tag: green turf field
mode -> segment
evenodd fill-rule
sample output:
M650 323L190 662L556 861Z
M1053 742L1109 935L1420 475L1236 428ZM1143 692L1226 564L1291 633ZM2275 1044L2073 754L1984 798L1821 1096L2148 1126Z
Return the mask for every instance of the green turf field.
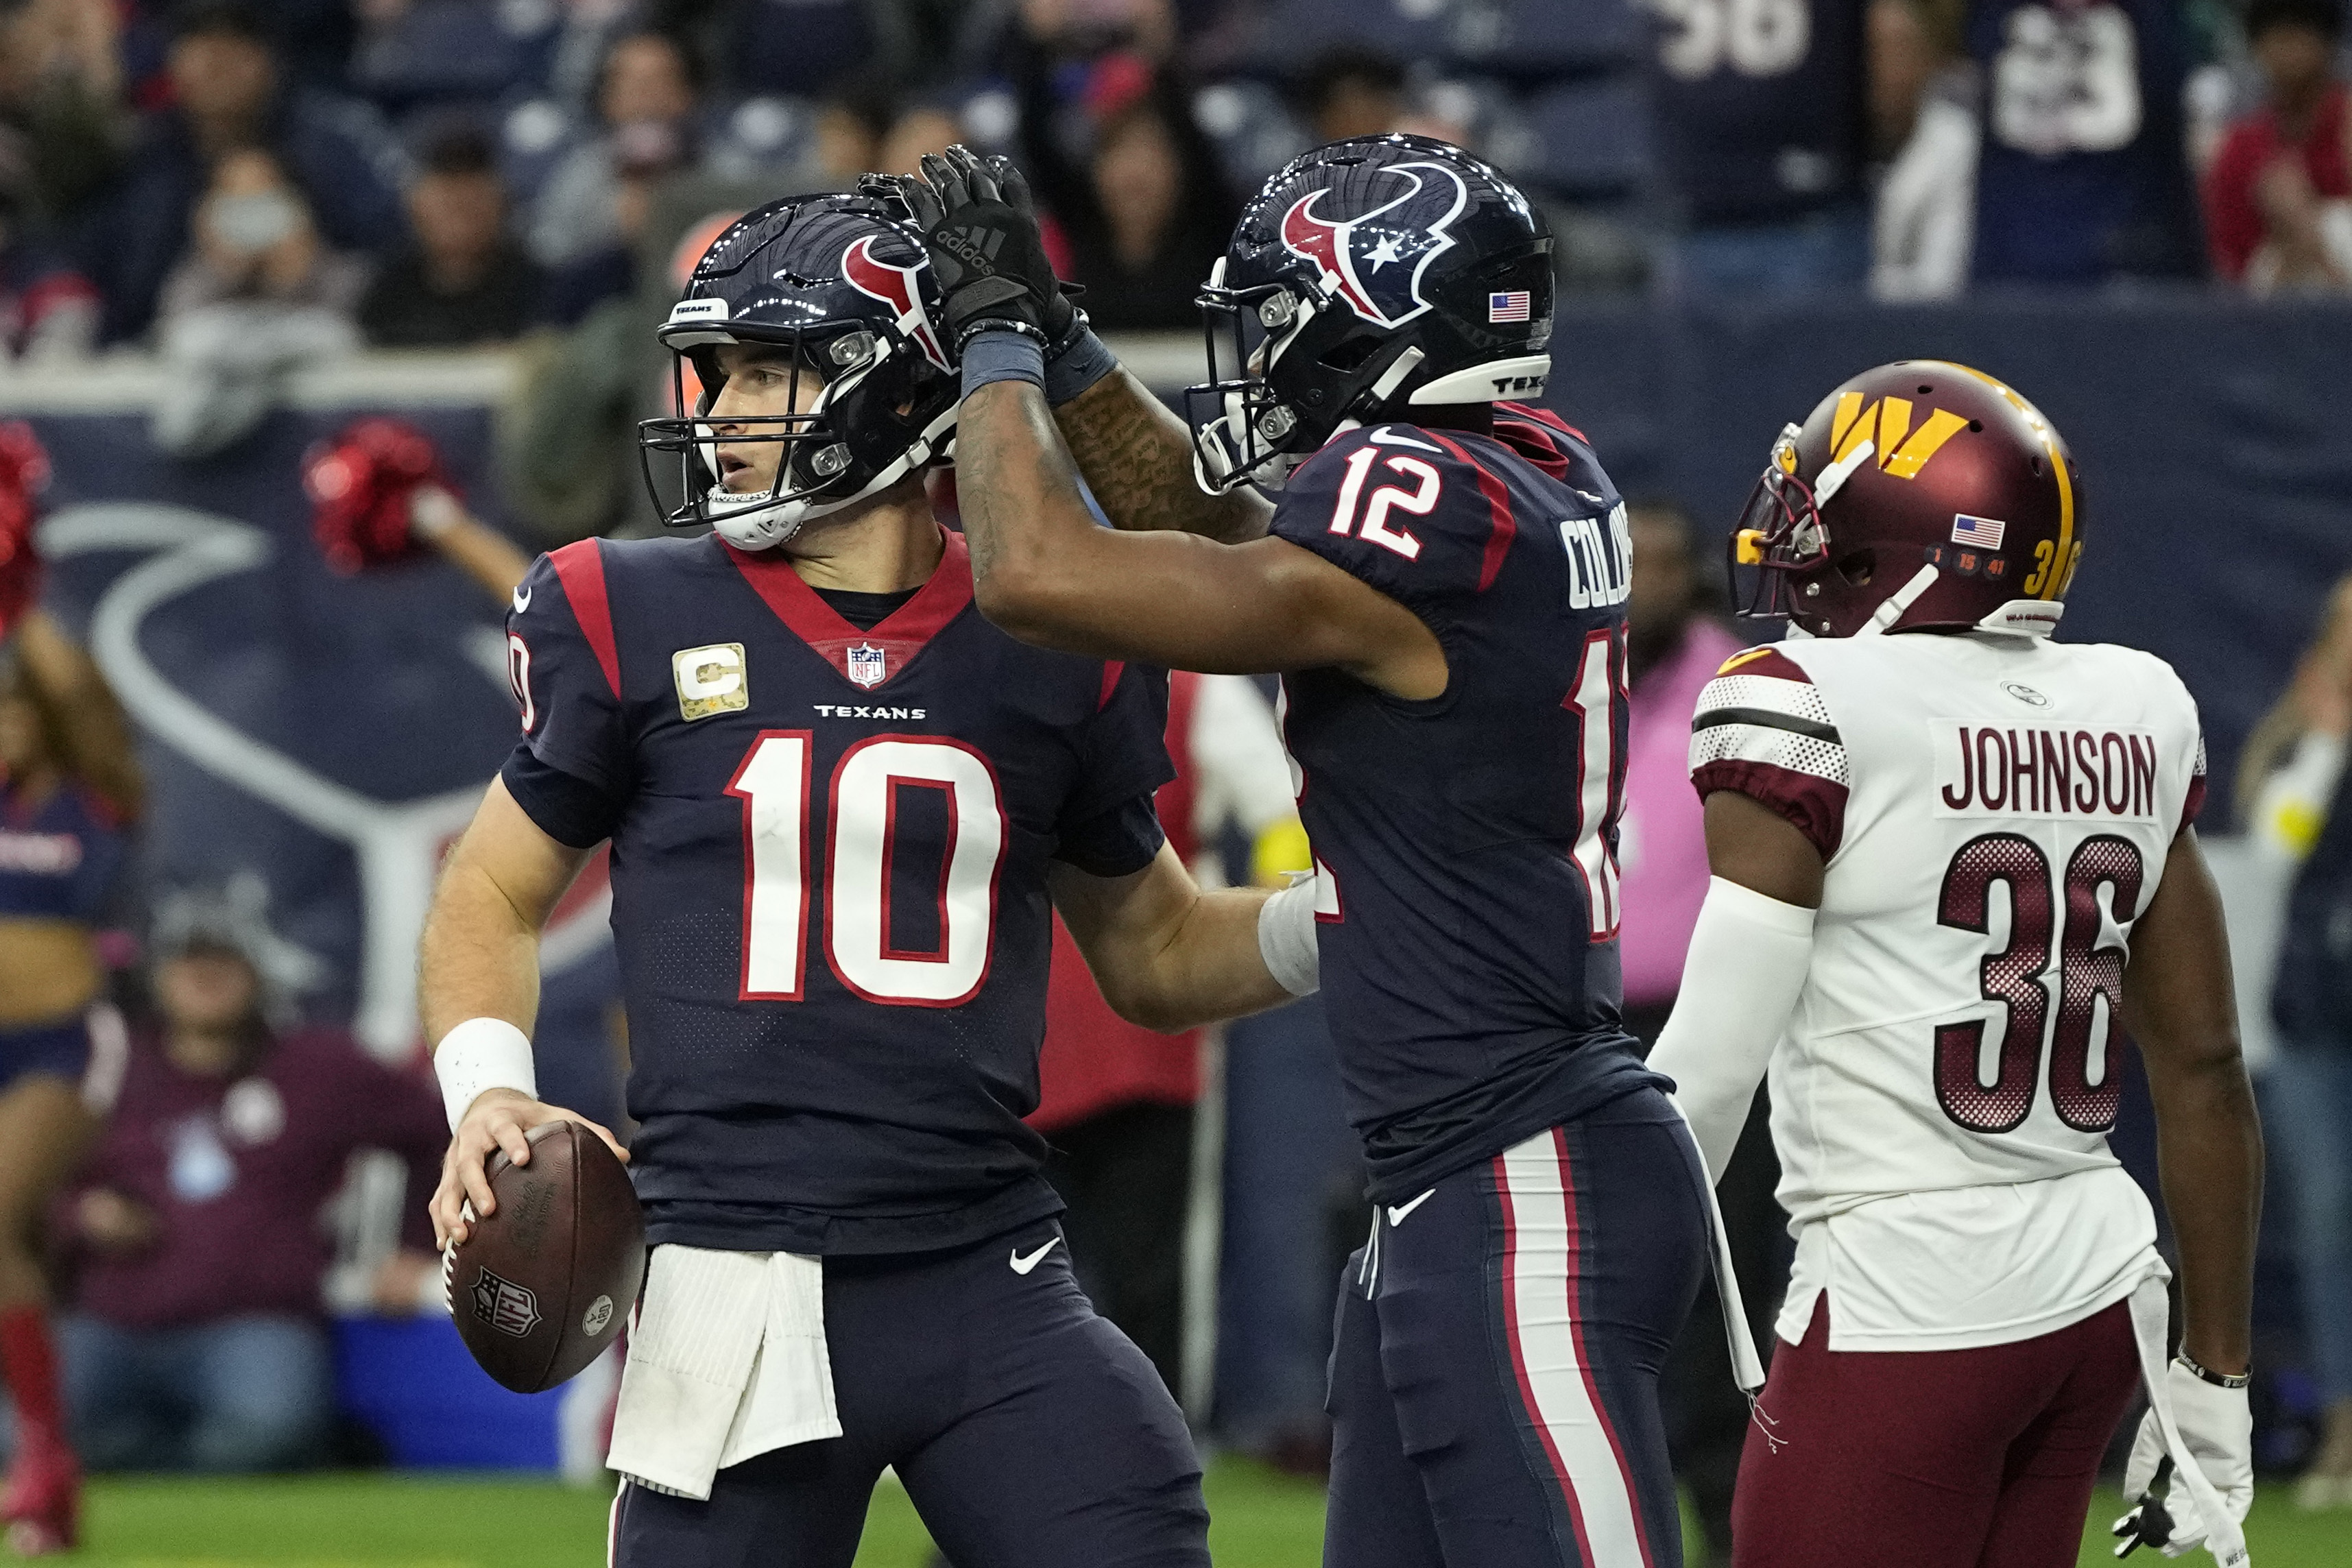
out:
M592 1568L604 1561L607 1497L546 1483L367 1474L275 1480L119 1479L93 1484L80 1568ZM1226 1459L1213 1467L1209 1489L1218 1568L1311 1568L1319 1562L1321 1497L1318 1487L1282 1479L1244 1461ZM2254 1568L2344 1568L2352 1563L2352 1511L2314 1516L2296 1513L2282 1489L2264 1491L2248 1525ZM929 1545L902 1491L887 1485L877 1496L858 1568L923 1568ZM2102 1495L2093 1512L2099 1539L2085 1543L2084 1564L2110 1562L2103 1541L2105 1523L2119 1511L2113 1496ZM2202 1552L2186 1561L2210 1565Z

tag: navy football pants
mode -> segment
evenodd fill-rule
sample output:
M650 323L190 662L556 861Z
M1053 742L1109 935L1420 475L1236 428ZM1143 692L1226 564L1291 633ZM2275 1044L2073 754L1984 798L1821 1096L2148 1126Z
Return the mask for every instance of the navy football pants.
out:
M1339 1296L1328 1407L1335 1424L1326 1568L1680 1568L1680 1518L1656 1394L1658 1375L1696 1292L1709 1246L1703 1173L1687 1130L1663 1093L1644 1089L1444 1179L1430 1193L1376 1213L1372 1237L1351 1260Z
M1077 1285L1060 1242L1024 1275L1011 1267L1059 1234L1050 1220L961 1251L906 1257L826 1259L824 1271L826 1331L843 1437L772 1451L719 1471L708 1503L624 1483L614 1506L613 1562L623 1568L849 1568L873 1490L885 1465L893 1466L930 1532L955 1568L1209 1568L1200 1466L1181 1413L1148 1359L1094 1310Z

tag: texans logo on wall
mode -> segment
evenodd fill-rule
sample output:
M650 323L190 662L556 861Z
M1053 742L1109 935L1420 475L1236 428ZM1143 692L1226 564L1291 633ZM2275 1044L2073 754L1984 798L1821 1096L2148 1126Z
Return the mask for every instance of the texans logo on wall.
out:
M1468 204L1467 188L1454 171L1433 161L1362 168L1361 175L1373 183L1368 190L1360 179L1310 193L1296 202L1284 215L1280 233L1287 249L1318 266L1322 286L1371 323L1393 329L1428 310L1420 285L1431 261L1454 244L1449 228ZM1358 213L1342 215L1348 204L1372 203Z
M56 471L38 538L52 570L47 604L87 643L139 728L151 802L119 921L137 930L148 902L183 889L218 890L240 875L267 888L266 919L320 979L299 1001L309 1017L346 1024L384 1058L407 1061L420 1042L414 998L415 945L442 856L467 821L518 735L499 605L448 566L427 559L345 577L330 570L310 538L300 459L307 446L367 409L342 407L281 413L238 447L200 465L179 464L152 447L144 409L31 416ZM541 1035L560 1058L567 1033L580 1037L583 1082L612 1080L604 1015L617 990L607 925L610 894L600 855L551 923L541 959L549 984ZM446 407L399 411L428 432L470 494L488 493L488 411Z

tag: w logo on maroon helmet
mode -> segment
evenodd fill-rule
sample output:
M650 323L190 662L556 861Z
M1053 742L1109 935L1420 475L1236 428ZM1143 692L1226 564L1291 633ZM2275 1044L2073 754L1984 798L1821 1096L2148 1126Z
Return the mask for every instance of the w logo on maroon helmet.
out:
M1400 326L1431 308L1420 287L1430 262L1455 243L1448 229L1468 205L1468 190L1458 172L1437 162L1417 162L1370 168L1365 172L1397 186L1386 201L1351 216L1335 217L1327 211L1336 192L1328 187L1299 198L1283 216L1280 235L1288 250L1318 266L1322 286L1368 321L1388 329Z
M927 357L943 371L950 369L922 303L917 277L925 263L919 259L912 266L901 266L878 259L874 251L880 235L867 234L851 244L843 255L843 277L860 292L890 305L898 313L897 326L920 347Z

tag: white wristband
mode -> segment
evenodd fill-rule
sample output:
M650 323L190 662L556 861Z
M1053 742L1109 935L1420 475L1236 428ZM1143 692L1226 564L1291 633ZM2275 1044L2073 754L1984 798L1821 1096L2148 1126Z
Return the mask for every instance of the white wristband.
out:
M530 1041L519 1028L503 1019L479 1016L458 1023L446 1033L434 1054L434 1069L443 1093L448 1121L453 1133L476 1098L490 1089L511 1089L536 1099L534 1059Z
M1262 906L1256 928L1261 956L1271 977L1295 997L1309 996L1319 990L1319 956L1315 912L1316 880L1310 876L1271 895Z

